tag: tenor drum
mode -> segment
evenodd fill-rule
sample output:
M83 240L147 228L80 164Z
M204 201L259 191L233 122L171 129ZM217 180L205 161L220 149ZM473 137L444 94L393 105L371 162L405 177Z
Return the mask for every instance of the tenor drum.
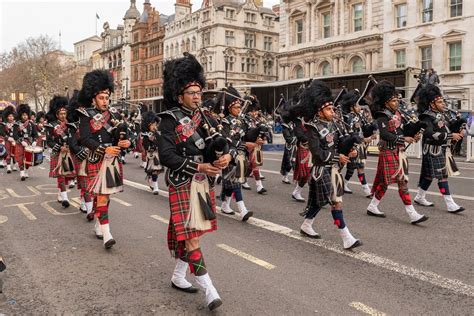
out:
M27 146L26 148L25 146L24 157L24 163L27 165L32 166L36 166L42 164L44 156L43 155L43 148L38 146Z

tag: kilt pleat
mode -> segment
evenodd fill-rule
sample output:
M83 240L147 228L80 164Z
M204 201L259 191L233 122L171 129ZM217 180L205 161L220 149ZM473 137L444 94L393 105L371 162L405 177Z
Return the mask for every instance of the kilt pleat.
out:
M444 147L439 155L434 155L430 153L423 154L422 160L421 173L420 177L427 177L433 179L437 179L439 180L448 178L448 173L446 165L446 150Z
M376 174L374 180L373 186L373 190L377 189L379 185L383 186L387 186L394 183L397 183L401 175L396 175L399 168L399 149L392 150L384 149L379 148L379 156Z
M310 150L301 146L298 146L297 150L296 163L293 177L295 181L299 181L303 179L308 179L311 173L311 163Z

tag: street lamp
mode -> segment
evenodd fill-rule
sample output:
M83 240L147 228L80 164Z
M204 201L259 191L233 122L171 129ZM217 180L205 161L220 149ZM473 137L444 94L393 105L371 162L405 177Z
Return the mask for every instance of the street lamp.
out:
M65 86L64 91L65 89L66 96L69 101L69 90L68 86Z
M228 83L227 78L228 68L228 64L229 56L225 53L224 52L225 68L225 87L227 87Z

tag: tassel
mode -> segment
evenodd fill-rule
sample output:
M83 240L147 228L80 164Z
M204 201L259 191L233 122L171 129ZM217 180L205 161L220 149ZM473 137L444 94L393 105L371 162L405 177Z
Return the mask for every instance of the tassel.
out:
M117 185L115 185L115 181L111 171L110 172L110 168L107 167L106 170L106 187L109 188L113 188Z
M263 154L259 145L258 144L255 148L255 153L256 165L258 166L262 166L263 164Z
M461 174L452 155L451 150L452 149L448 146L446 149L446 164L448 175L449 176L458 176Z
M200 204L201 209L206 220L214 220L216 217L214 213L211 208L210 199L209 200L207 199L208 195L206 192L206 199L205 201L201 193L198 193L198 196Z
M65 156L61 156L61 165L62 171L61 175L64 175L69 172L68 167L66 162L66 158Z
M114 167L115 183L117 188L118 187L119 187L123 185L123 182L119 172L118 167Z
M342 197L344 193L344 181L337 165L334 165L331 170L331 182L333 190L332 199L334 200L331 202L340 203L342 202Z
M69 154L67 157L69 166L69 170L70 172L74 172L74 164L71 157L70 156Z

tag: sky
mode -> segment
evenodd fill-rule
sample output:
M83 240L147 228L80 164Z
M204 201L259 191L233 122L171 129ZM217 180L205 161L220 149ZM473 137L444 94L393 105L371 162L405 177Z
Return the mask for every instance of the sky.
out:
M104 22L108 21L111 28L115 28L119 24L123 24L123 17L130 4L130 0L4 0L0 0L0 52L10 51L15 46L29 37L36 37L45 33L59 43L59 33L61 33L61 48L70 52L74 52L74 43L96 34L96 12L100 18L97 22L97 36L101 33ZM174 0L150 0L151 4L161 13L169 15L174 13ZM269 7L280 2L278 0L264 0L264 6ZM193 0L193 12L201 6L202 0ZM143 9L143 0L136 0L137 8L141 13Z

